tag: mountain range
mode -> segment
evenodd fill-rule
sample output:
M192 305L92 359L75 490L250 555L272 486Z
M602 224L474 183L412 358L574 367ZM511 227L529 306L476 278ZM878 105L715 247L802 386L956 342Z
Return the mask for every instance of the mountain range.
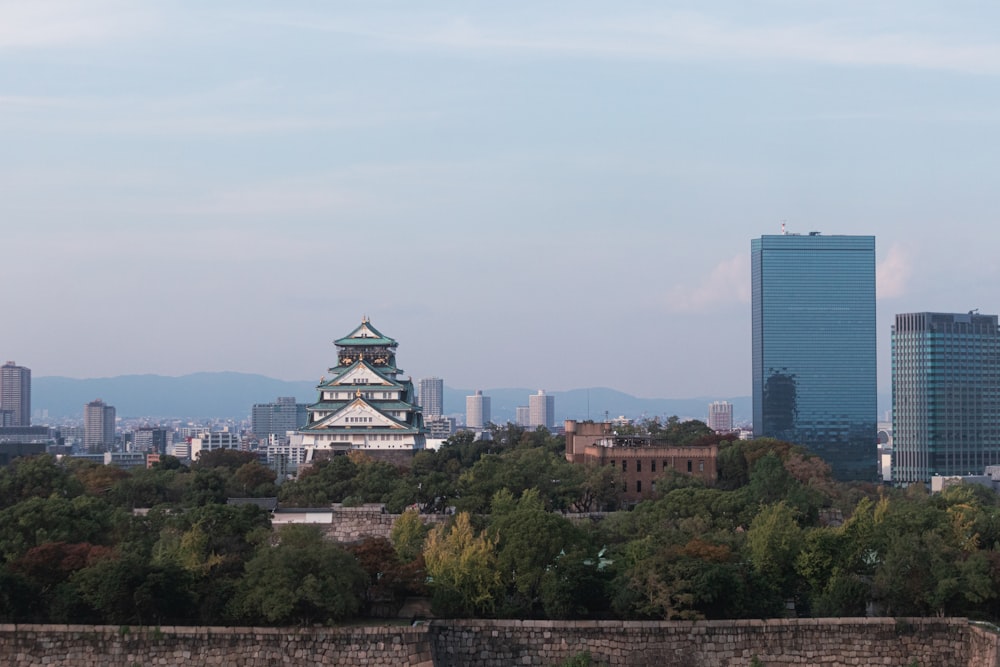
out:
M312 403L317 399L316 381L284 381L261 375L229 372L191 374L177 377L154 375L128 375L105 378L81 379L55 376L35 377L32 382L32 406L35 411L45 410L50 420L82 418L84 404L99 398L116 408L119 417L128 418L154 417L215 418L245 419L250 415L253 404L273 402L278 396L294 396L299 402ZM547 392L555 397L556 423L565 419L598 420L620 416L635 418L676 415L682 418L707 419L708 402L726 399L734 405L734 422L749 422L751 414L751 397L664 399L639 398L613 389L597 387ZM514 421L517 406L528 405L528 396L537 391L525 388L484 389L484 394L491 397L492 420L496 422ZM444 413L449 416L465 415L465 397L474 394L473 390L444 387Z

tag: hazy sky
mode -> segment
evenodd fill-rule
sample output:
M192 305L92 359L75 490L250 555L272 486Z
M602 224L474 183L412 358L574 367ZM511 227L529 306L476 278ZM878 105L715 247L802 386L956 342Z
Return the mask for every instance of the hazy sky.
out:
M999 312L1000 232L1000 8L996 3L899 1L649 2L237 2L0 0L0 354L45 375L82 376L232 370L300 380L318 379L335 360L332 340L351 331L364 315L399 343L398 362L414 378L436 374L452 387L611 387L645 397L730 396L750 394L749 251L752 236L789 231L877 235L880 389L889 387L889 329L894 313L923 310Z

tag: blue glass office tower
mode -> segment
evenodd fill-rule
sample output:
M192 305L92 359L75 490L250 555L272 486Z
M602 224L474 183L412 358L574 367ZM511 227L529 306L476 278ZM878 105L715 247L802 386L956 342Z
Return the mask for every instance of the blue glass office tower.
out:
M829 463L838 480L875 480L877 459L876 432L877 401L876 384L875 238L871 236L824 236L814 232L807 235L767 235L751 241L752 312L753 418L754 435L772 437L803 445Z
M893 481L900 484L925 483L934 475L983 474L985 466L1000 464L1000 332L997 315L929 313L896 314L892 335L893 447Z

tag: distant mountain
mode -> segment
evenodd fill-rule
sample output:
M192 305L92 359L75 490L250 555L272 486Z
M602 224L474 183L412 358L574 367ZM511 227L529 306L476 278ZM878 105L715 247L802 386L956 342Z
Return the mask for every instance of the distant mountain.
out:
M316 381L290 382L259 375L229 372L199 373L176 377L152 375L129 375L106 378L78 379L54 376L32 378L32 410L47 410L51 419L82 417L84 404L99 398L116 408L118 417L133 418L142 417L245 418L250 415L253 404L272 402L279 396L293 396L300 402L314 402L316 398Z
M280 396L294 396L299 402L314 403L316 396L316 381L285 381L254 374L222 372L218 373L199 373L175 377L152 375L129 375L106 378L78 379L55 376L32 378L32 406L34 410L47 410L51 419L82 418L84 404L99 398L116 407L119 417L247 418L254 404L271 402ZM713 400L728 400L734 404L734 419L738 422L749 421L751 413L750 397L673 399L645 399L607 388L590 388L548 393L555 397L556 421L560 424L564 419L595 420L622 415L633 418L676 415L683 418L707 419L707 405ZM484 389L491 398L492 418L498 422L514 421L517 407L528 404L528 396L538 391L524 388ZM475 391L445 387L444 412L450 415L465 415L465 397Z
M313 403L317 397L315 381L285 381L254 374L221 372L217 373L198 373L176 377L153 375L129 375L106 378L78 379L55 376L32 378L32 406L34 410L47 410L51 419L82 418L85 403L99 398L116 407L118 416L128 418L149 417L226 418L242 419L250 415L253 404L272 402L279 396L294 396L298 402ZM614 418L621 415L631 418L677 416L682 418L707 419L708 404L715 400L726 400L733 404L735 424L750 423L752 416L752 400L750 396L671 399L639 398L610 388L596 387L549 393L555 397L556 421ZM538 391L525 388L483 389L491 399L492 419L497 422L514 421L517 407L528 405L528 396ZM465 397L473 394L475 390L444 388L444 411L446 415L465 415ZM891 395L882 393L878 396L880 420L891 406Z

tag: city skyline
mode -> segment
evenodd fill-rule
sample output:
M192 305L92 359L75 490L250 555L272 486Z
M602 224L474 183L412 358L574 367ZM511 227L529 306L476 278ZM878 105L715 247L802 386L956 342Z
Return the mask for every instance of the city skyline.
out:
M570 13L553 6L443 3L432 8L393 4L302 8L255 3L74 3L41 0L0 6L0 86L0 219L8 252L0 269L4 313L23 314L5 336L4 353L46 378L229 371L316 382L335 363L332 339L365 314L405 343L406 375L446 377L454 387L610 387L641 397L747 396L751 391L748 239L780 231L876 236L879 391L890 391L890 329L896 312L1000 312L997 283L1000 197L992 182L998 146L1000 42L989 8L976 15L931 3L761 3L751 12L741 4L574 3ZM370 252L386 269L370 273L363 289L313 288L315 275L357 251ZM400 271L420 276L426 299L401 288ZM444 336L442 323L475 329L475 335ZM644 344L619 344L628 335L642 335ZM558 339L558 354L540 337Z

